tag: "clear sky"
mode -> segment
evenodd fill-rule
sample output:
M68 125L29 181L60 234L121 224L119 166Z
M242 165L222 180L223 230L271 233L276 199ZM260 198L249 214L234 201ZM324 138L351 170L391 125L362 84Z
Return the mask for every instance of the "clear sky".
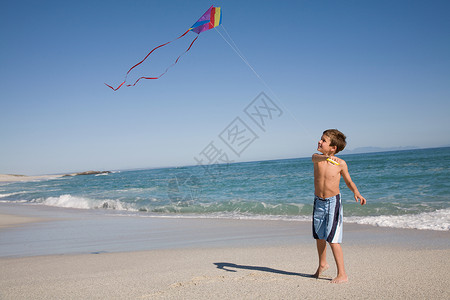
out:
M353 1L206 1L2 1L0 18L0 172L32 175L91 170L109 170L198 164L194 157L200 160L226 154L229 161L246 161L310 156L314 151L323 129L338 128L348 135L348 149L367 146L387 147L406 146L435 147L450 144L450 1L379 0ZM129 68L140 60L153 48L177 37L188 29L212 4L222 7L224 28L203 32L188 53L160 80L142 81L136 86L113 91L103 84L119 85ZM156 51L128 79L158 75L182 53L197 34L190 32L183 38ZM263 91L278 107L261 129L246 113L244 109ZM220 32L233 46L234 42L258 75L251 70L225 41Z

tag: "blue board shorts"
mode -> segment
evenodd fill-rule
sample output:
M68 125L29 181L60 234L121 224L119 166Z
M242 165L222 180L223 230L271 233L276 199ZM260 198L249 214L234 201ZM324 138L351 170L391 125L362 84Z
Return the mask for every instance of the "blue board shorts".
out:
M325 240L330 243L342 243L343 211L341 200L341 196L339 193L338 195L324 199L317 196L316 195L314 199L313 222L313 237L316 239L320 239Z

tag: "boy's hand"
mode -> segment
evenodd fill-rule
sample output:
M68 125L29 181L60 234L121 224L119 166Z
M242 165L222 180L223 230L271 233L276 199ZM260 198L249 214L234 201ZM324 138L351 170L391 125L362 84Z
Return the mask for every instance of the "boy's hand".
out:
M354 197L356 201L356 202L360 202L361 204L362 205L366 204L366 200L363 196L362 198L362 195L358 193L359 194L355 194Z

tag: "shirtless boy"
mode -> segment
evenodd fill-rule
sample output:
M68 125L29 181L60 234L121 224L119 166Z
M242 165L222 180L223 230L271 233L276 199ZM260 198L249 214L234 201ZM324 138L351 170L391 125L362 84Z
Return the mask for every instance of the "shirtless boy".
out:
M330 244L337 267L337 277L330 282L335 283L341 283L349 281L344 266L343 252L340 244L342 241L342 206L341 197L339 188L340 178L342 176L347 186L354 194L355 200L363 205L366 203L366 199L362 197L352 180L349 174L347 165L345 161L334 156L346 147L346 136L335 128L324 131L316 149L323 154L313 154L312 159L314 166L314 179L315 193L313 219L313 235L316 241L319 258L319 265L314 277L318 278L329 266L326 259L326 250L327 242Z

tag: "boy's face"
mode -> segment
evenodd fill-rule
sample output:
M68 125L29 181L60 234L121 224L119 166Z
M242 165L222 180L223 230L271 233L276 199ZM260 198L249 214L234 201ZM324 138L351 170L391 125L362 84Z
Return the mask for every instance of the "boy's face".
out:
M331 141L329 137L326 135L322 135L322 136L318 143L318 147L317 150L323 154L328 155L334 154L337 148L336 146L330 146Z

